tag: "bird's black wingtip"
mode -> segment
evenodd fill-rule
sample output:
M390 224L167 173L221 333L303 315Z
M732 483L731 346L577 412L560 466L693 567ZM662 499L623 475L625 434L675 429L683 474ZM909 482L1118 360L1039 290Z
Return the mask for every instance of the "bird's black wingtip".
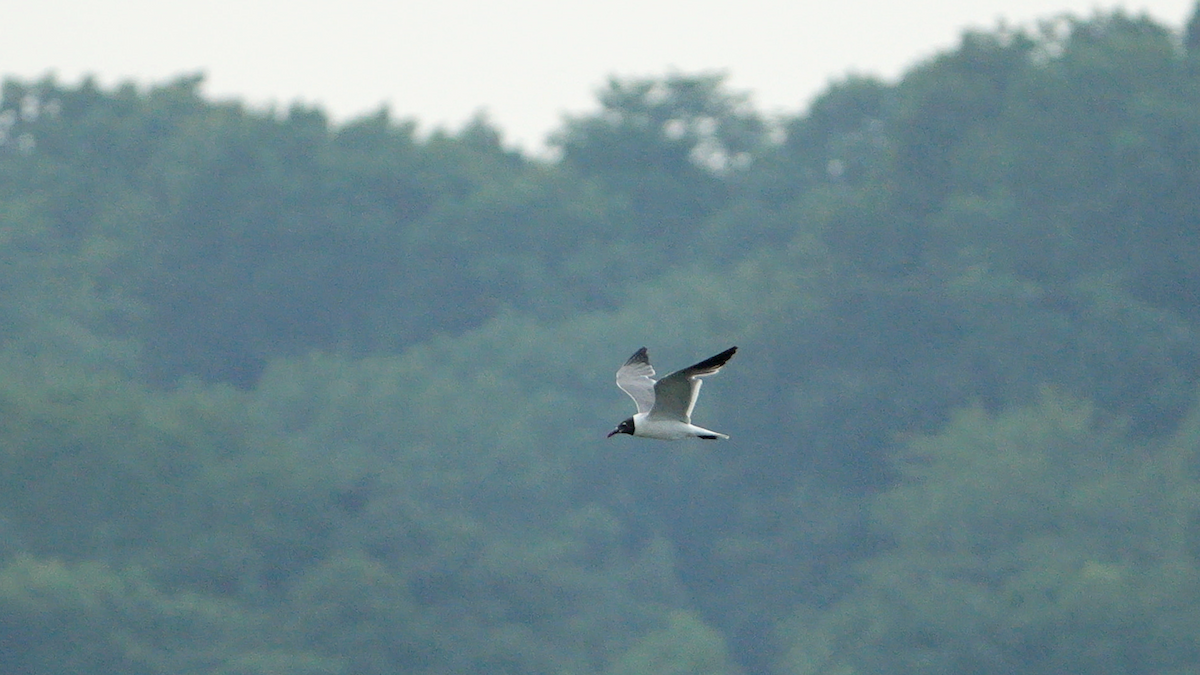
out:
M628 365L638 363L649 363L647 347L643 346L638 350L626 361L625 365Z
M696 366L698 368L711 368L715 369L721 367L730 360L737 351L738 347L734 346L726 350L705 360Z

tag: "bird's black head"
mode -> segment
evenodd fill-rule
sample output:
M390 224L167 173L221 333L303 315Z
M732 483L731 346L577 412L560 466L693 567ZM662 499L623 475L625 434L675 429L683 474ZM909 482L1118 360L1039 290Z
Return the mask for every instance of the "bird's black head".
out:
M633 435L634 433L634 419L631 417L621 421L614 430L607 435L610 437L621 433Z

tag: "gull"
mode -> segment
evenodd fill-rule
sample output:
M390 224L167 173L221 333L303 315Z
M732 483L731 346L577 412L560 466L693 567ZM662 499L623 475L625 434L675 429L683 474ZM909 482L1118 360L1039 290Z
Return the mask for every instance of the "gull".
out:
M735 346L696 364L670 374L657 381L652 379L656 372L649 362L647 349L643 347L634 353L616 373L616 385L633 399L637 407L637 413L621 422L607 437L622 434L665 440L678 440L692 437L710 440L726 439L730 436L691 424L691 416L702 382L699 378L717 373L736 352Z

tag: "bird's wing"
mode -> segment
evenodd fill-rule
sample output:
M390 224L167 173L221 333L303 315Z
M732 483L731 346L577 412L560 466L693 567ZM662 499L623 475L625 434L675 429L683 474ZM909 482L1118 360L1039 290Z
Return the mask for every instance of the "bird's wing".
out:
M687 368L672 373L659 380L654 387L654 404L650 417L679 420L690 424L690 419L702 382L699 378L717 373L734 354L738 347L732 347L727 350Z
M655 406L655 381L651 378L656 374L649 362L647 349L643 346L629 358L616 374L616 385L633 399L637 407L638 414L648 412Z

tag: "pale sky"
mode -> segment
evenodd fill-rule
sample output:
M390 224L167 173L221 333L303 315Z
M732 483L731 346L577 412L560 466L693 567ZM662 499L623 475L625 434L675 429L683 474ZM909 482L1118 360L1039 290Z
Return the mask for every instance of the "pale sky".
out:
M993 29L1002 18L1008 25L1030 25L1066 11L1088 17L1098 8L1123 7L1132 14L1146 13L1176 30L1186 22L1196 0L1130 0L1124 3L1081 0L824 0L819 2L682 0L428 0L421 2L370 0L108 0L19 0L0 15L0 75L35 79L52 72L61 83L74 84L86 73L108 86L128 79L144 86L196 71L206 74L205 94L218 99L237 98L255 107L285 107L295 101L322 106L337 122L373 112L386 103L395 118L413 118L425 132L436 127L456 129L481 109L503 133L506 143L536 152L566 114L595 110L595 92L611 76L658 76L671 72L724 71L731 89L750 93L757 108L765 113L798 113L830 82L852 72L894 78L921 60L955 45L965 28Z

